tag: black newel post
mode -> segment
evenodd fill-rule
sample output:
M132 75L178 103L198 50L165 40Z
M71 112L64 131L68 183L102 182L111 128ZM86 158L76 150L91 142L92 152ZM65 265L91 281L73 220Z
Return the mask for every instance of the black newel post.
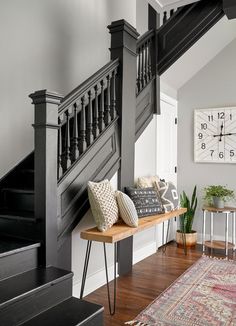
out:
M34 156L35 166L35 216L38 220L40 227L40 235L42 243L41 251L39 259L41 264L45 266L52 265L57 266L57 183L57 162L58 140L58 107L62 98L62 96L56 93L45 90L39 90L29 96L32 100L35 107L35 121L34 125L35 135L35 152Z
M136 102L136 85L137 63L136 45L138 34L135 28L124 20L114 21L109 27L111 35L111 59L119 58L120 64L118 71L117 94L117 106L120 119L120 135L121 157L121 165L118 174L118 183L119 189L123 190L125 186L132 186L134 182L134 157L135 135ZM120 275L125 274L131 270L132 266L132 262L133 238L131 237L118 243L118 271Z
M157 67L158 54L157 47L157 32L156 32L160 25L160 14L158 14L154 8L149 4L148 7L148 29L151 30L153 29L155 32L154 38L153 39L151 55L152 69L152 73L155 77L154 82L154 113L159 114L160 114L160 78L158 74Z

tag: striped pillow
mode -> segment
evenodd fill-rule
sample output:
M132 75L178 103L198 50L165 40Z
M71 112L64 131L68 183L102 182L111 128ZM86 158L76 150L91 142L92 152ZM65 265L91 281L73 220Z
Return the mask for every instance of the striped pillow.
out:
M128 225L132 227L137 227L138 225L138 217L136 209L133 202L129 197L129 196L124 193L120 191L116 191L116 196L119 212L119 214L123 221Z

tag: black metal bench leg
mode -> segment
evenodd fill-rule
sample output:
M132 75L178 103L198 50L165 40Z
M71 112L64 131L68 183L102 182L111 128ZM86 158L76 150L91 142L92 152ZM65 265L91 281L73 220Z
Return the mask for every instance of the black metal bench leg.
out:
M164 245L162 249L162 252L165 253L166 251L167 244L168 242L169 234L170 224L170 220L168 220L167 231L166 236L166 240ZM164 227L164 222L163 224L163 229Z
M103 243L104 249L104 254L105 266L106 276L107 290L109 309L110 315L114 315L115 314L116 304L116 272L117 254L117 243L114 244L114 279L113 300L113 310L112 308L111 301L109 284L108 273L107 261L106 250L106 245L107 244Z
M80 295L80 299L84 298L83 297L84 290L85 286L85 284L87 273L89 260L90 256L91 246L92 245L92 241L88 240L87 245L86 253L85 257L83 273L81 287Z

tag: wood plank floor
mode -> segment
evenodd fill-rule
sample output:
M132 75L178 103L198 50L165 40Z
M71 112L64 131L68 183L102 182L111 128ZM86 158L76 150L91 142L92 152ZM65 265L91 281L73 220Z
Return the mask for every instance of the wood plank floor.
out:
M108 306L106 285L100 288L83 299L93 302L101 304L105 307L104 318L104 326L116 326L124 325L124 322L131 320L153 301L161 293L168 287L187 269L198 259L202 256L201 246L198 246L194 249L188 250L187 255L184 255L183 249L177 248L175 243L170 243L167 247L165 254L159 249L157 253L134 265L132 271L128 274L117 279L117 301L116 312L114 316L110 316ZM112 281L109 286L113 286Z

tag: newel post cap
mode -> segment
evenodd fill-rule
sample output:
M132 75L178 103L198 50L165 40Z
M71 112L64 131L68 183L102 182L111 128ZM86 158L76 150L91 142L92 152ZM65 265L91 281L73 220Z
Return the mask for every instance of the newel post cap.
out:
M64 96L56 92L50 91L46 89L42 90L38 90L28 96L32 99L32 104L39 104L48 103L60 105L61 102Z

